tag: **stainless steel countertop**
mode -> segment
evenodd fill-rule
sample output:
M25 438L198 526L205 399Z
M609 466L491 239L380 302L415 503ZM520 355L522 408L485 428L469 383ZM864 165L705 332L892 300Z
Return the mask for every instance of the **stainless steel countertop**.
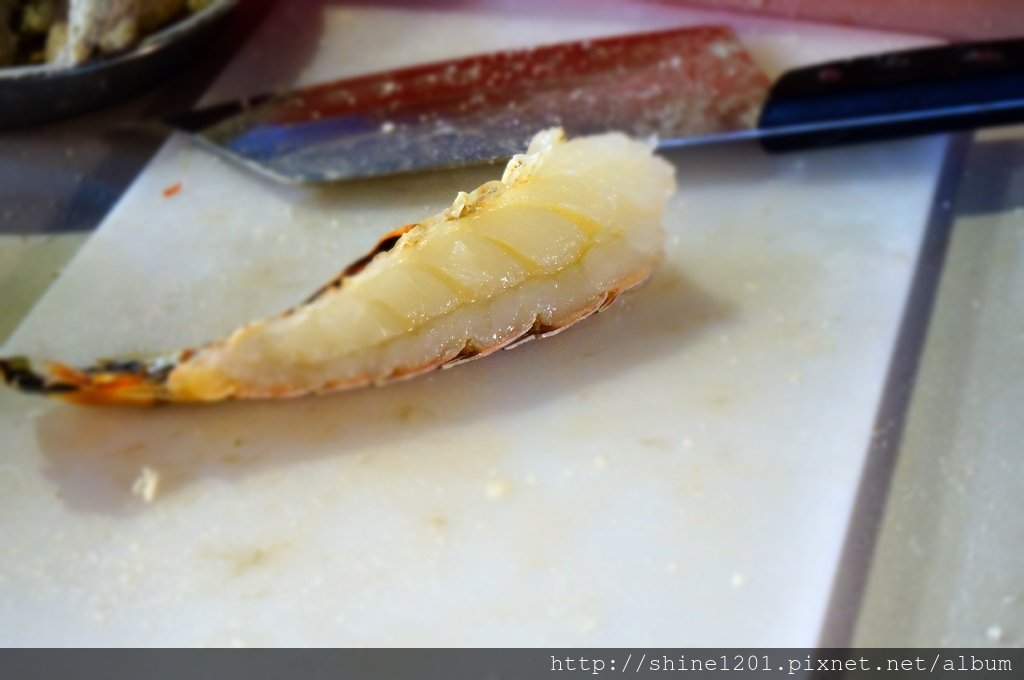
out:
M965 152L962 179L948 197L952 218L949 244L892 475L855 637L856 644L874 646L1020 645L1024 635L1024 501L1024 422L1017 416L1024 396L1024 127L987 130L977 135Z

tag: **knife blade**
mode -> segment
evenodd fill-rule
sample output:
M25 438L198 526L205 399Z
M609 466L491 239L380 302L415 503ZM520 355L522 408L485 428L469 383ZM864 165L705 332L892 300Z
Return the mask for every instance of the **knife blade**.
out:
M522 149L537 130L558 125L572 136L614 130L653 139L660 149L756 139L768 150L779 151L889 138L1024 120L1024 39L925 48L827 63L786 72L773 86L728 26L703 26L572 42L477 56L389 71L223 104L170 117L166 122L235 162L280 181L302 183L349 180L507 160Z
M560 124L572 136L619 128L637 137L699 135L753 127L770 83L728 27L713 26L679 29L557 44L476 56L357 77L293 91L224 104L170 118L167 122L235 161L284 181L307 182L350 179L505 160L522 150L536 131Z

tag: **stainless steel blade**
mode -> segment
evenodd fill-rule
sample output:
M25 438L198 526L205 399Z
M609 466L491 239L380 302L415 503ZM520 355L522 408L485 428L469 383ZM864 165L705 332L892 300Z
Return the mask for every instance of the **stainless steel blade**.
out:
M277 179L293 183L336 181L500 161L524 150L530 137L539 130L558 125L574 136L618 129L634 136L676 139L752 130L770 85L729 27L709 26L613 37L484 55L360 77L183 114L167 121L233 160Z

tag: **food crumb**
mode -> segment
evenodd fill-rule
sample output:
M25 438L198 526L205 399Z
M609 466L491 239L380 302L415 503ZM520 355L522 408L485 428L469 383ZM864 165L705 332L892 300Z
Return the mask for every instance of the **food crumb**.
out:
M509 487L508 483L502 480L497 480L488 483L485 488L486 495L489 499L494 500L500 499L506 495Z
M160 480L160 476L159 472L145 465L131 487L132 494L139 497L146 503L152 503L158 492Z
M727 43L719 42L711 45L710 48L710 52L716 57L722 59L728 58L735 50L733 46Z
M182 188L182 184L180 181L172 184L168 186L162 191L162 195L166 198L170 198L174 196L180 192Z
M986 631L986 637L990 640L996 642L1000 642L1003 638L1003 630L1001 626L995 625L991 625Z

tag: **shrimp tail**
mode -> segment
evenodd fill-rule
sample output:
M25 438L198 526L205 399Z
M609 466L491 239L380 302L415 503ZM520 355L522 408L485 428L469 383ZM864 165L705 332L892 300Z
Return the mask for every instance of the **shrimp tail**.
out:
M147 360L116 360L104 361L83 369L74 368L58 362L43 362L37 367L26 357L0 358L0 374L7 384L23 392L44 395L79 404L152 404L172 400L165 381L177 362L162 358Z

